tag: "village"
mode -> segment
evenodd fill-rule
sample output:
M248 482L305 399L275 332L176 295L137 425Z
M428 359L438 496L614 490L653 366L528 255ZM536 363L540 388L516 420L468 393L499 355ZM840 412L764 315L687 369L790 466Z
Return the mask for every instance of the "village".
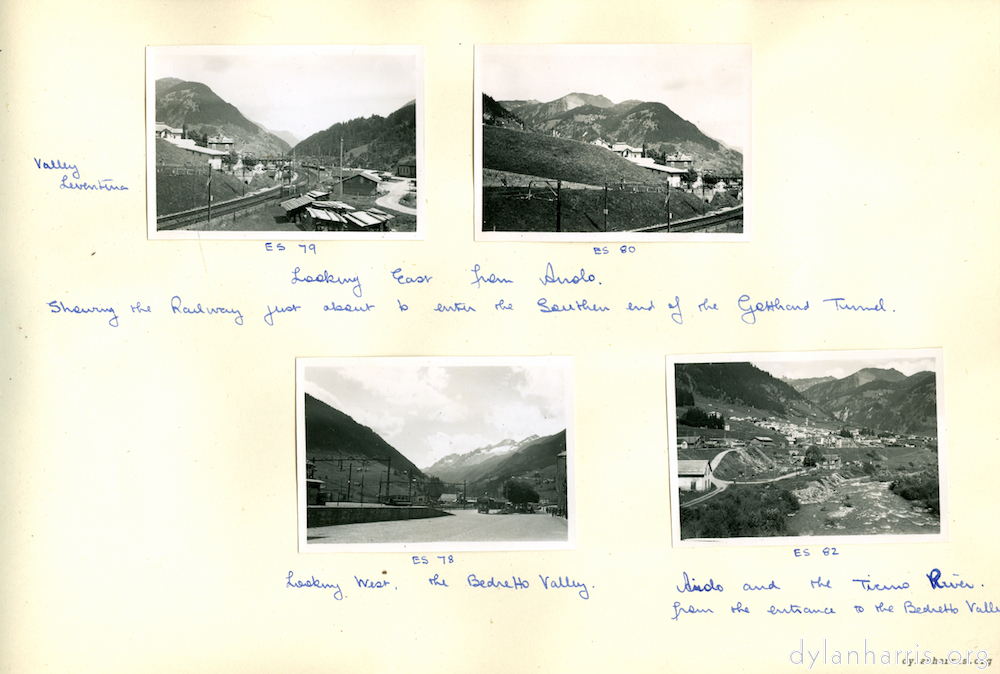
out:
M361 167L327 167L314 157L296 158L294 154L282 157L260 157L237 148L234 139L221 135L201 139L185 138L183 131L158 122L155 126L156 139L169 144L169 156L166 161L161 157L157 164L158 178L168 179L166 174L184 175L191 171L216 175L239 186L231 198L219 200L212 191L212 206L218 215L222 209L235 215L243 199L260 195L279 200L280 209L272 207L262 214L262 227L280 223L298 230L323 232L348 231L364 232L409 231L415 227L417 166L415 156L407 156L397 160L392 171L368 169ZM207 217L208 196L200 189L191 199L195 209L205 208ZM157 213L165 217L171 213Z
M679 426L677 441L678 473L678 488L685 492L703 492L712 489L721 480L738 483L768 481L825 469L849 468L862 469L869 463L875 469L898 465L904 457L908 463L915 456L925 454L930 447L936 447L936 439L922 436L876 433L867 429L835 429L814 425L807 418L802 424L773 417L732 416L722 426L720 437L718 429L701 429Z
M834 427L814 424L809 418L794 421L771 417L734 415L725 420L719 412L706 413L715 428L698 428L678 424L676 444L676 485L682 538L801 535L838 535L892 533L932 533L940 528L938 494L937 441L935 437L887 433L865 428ZM733 504L742 515L733 519Z

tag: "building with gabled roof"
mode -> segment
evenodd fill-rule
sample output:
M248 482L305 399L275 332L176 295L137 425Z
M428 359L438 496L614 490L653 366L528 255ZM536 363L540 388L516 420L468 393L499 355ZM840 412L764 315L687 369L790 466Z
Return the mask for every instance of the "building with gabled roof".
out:
M711 469L709 460L698 459L694 460L678 460L678 486L681 491L704 491L708 489L711 483Z
M165 139L181 139L183 133L183 129L179 129L173 128L163 123L156 122L155 125L155 130L154 132L157 137Z

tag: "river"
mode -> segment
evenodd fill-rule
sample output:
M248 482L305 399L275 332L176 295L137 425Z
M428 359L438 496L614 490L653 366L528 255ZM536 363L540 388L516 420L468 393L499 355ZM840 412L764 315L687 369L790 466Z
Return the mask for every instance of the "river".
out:
M940 517L889 491L890 482L877 482L868 477L856 477L845 481L824 501L813 504L803 505L799 511L786 519L791 535L809 536L842 535L868 535L935 534L940 532ZM852 507L845 506L848 499Z

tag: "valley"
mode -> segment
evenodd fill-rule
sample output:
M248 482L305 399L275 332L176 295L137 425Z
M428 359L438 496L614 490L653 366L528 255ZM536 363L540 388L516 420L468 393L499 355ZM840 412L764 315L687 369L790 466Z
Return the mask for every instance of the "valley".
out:
M908 377L894 370L863 369L848 377L824 379L792 386L747 363L676 365L677 406L676 449L680 535L681 539L938 534L941 530L940 467L937 432L926 419L934 416L933 373L918 372ZM687 424L709 420L715 428Z

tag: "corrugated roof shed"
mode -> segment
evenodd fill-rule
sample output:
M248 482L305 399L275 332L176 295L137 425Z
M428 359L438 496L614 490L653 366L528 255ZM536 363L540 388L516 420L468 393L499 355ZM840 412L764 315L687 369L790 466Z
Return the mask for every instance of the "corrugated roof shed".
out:
M287 213L301 208L312 203L315 199L305 194L304 196L298 197L284 201L280 205Z
M347 222L344 217L333 211L320 209L318 208L306 207L306 212L314 219L339 223L343 223Z
M316 200L312 205L317 208L321 208L326 209L342 211L352 211L356 209L352 206L340 201L336 201Z

